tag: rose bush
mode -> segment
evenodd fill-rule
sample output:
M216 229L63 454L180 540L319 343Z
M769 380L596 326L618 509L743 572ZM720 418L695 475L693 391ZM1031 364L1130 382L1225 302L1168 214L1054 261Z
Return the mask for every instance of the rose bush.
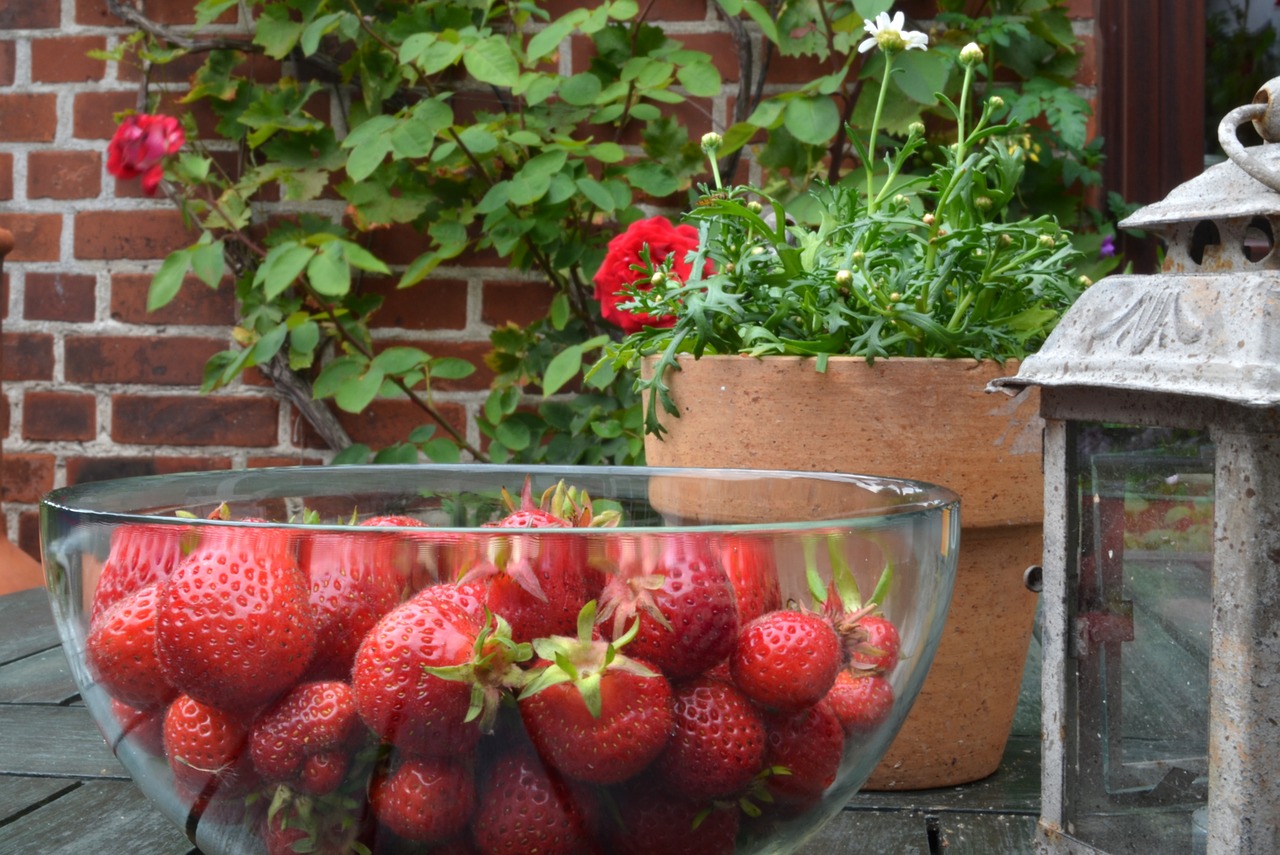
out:
M697 229L687 224L676 226L666 217L656 216L634 223L625 231L610 240L604 260L594 278L595 296L600 304L602 317L627 333L637 332L645 327L667 327L674 323L674 315L655 316L627 308L632 299L628 285L644 291L652 287L647 270L659 269L681 281L690 279L692 269L687 257L698 245Z
M185 143L185 133L177 119L166 115L137 114L126 117L117 129L108 146L107 172L120 179L128 180L141 176L142 188L147 195L155 195L164 172L164 162L166 158L177 153Z

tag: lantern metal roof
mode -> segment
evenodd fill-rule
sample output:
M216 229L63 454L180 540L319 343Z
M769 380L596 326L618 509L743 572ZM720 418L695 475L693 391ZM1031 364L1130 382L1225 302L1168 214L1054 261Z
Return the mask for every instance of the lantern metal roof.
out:
M1160 274L1110 276L1087 288L1037 353L1024 360L1017 376L993 381L992 388L1014 391L1027 386L1092 387L1196 396L1253 407L1280 405L1280 216L1280 100L1280 77L1262 87L1254 103L1231 111L1219 125L1219 139L1229 159L1174 189L1164 200L1142 208L1121 223L1121 227L1155 230L1164 237L1168 251ZM1265 142L1246 149L1236 138L1237 127L1251 120Z

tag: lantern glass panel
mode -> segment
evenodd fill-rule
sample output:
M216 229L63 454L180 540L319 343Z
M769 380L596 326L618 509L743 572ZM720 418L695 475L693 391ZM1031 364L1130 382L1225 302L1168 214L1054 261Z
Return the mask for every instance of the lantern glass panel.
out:
M1073 836L1103 851L1126 851L1137 839L1160 840L1172 851L1192 851L1194 811L1206 801L1213 512L1213 446L1204 432L1163 428L1084 424L1075 433L1079 535L1075 571L1072 637L1077 723L1073 763L1068 763L1067 799Z

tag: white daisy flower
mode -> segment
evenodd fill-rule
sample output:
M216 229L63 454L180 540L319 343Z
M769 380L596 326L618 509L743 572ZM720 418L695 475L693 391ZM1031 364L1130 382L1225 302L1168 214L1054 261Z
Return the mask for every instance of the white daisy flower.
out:
M905 23L905 14L899 11L891 19L887 12L881 12L875 19L864 22L864 28L870 36L859 44L858 53L864 53L877 46L886 51L898 51L914 49L927 50L928 35L921 32L903 30Z

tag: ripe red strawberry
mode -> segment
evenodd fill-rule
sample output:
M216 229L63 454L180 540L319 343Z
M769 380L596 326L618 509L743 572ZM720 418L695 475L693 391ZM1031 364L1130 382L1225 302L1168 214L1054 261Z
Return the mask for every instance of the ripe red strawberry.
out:
M92 622L85 649L86 661L91 673L113 698L133 707L145 709L163 706L178 694L162 672L156 649L156 606L160 585L152 583L123 596Z
M639 630L627 648L630 656L654 665L672 680L694 677L713 667L733 651L740 626L732 586L715 552L703 539L678 535L636 544L629 554L622 556L620 566L602 591L600 616L606 638L618 639L627 632L633 620L639 618Z
M737 806L720 807L688 800L667 791L661 782L644 775L634 787L627 787L616 800L618 819L610 838L608 851L614 855L731 855L734 851L741 813Z
M408 584L396 564L397 550L404 548L396 537L378 533L366 533L354 529L346 532L317 532L302 540L299 549L299 565L308 577L310 602L316 621L316 652L308 672L310 679L349 679L355 655L361 640L379 619L399 603Z
M573 635L581 607L598 595L604 581L598 570L591 566L586 539L579 534L557 535L543 531L536 535L509 534L483 539L479 559L461 579L487 588L486 604L491 611L501 615L511 626L512 637L521 642L554 635ZM500 529L557 529L601 524L593 517L589 498L567 490L562 483L543 496L541 504L533 504L530 481L526 480L520 506L488 527Z
M534 649L541 658L519 698L519 709L527 731L542 758L556 770L574 779L597 784L614 784L625 780L645 769L665 746L673 723L672 696L668 680L642 663L622 655L612 643L592 638L593 604L587 604L580 617L578 638L556 637L534 641Z
M163 738L165 753L176 782L183 791L203 802L214 796L226 798L242 794L250 789L254 778L247 747L249 727L240 716L209 705L187 695L180 695L170 705L165 715Z
M793 610L780 610L767 613L747 624L740 635L736 649L730 661L734 684L754 701L767 708L785 711L795 711L814 705L826 695L842 665L843 653L838 636L827 620L818 614Z
M840 673L825 700L837 716L845 730L851 734L863 734L871 732L888 718L894 703L894 691L888 680L879 674L870 673L866 674L845 670Z
M721 538L719 548L721 562L733 587L739 614L740 624L744 625L763 614L781 608L782 601L773 541L765 535L732 534Z
M356 710L350 685L337 681L299 683L276 702L253 723L249 740L249 751L258 774L268 783L286 782L298 791L316 795L332 792L343 779L364 731Z
M587 850L590 820L588 812L567 784L544 765L534 750L526 746L516 746L499 756L488 771L478 789L478 805L472 824L472 840L483 855L577 855Z
M315 621L308 597L306 578L295 562L289 537L280 530L239 527L206 531L199 547L186 557L161 588L157 611L157 652L166 677L180 690L208 704L245 713L265 705L292 686L306 672L315 651Z
M676 687L674 698L675 722L672 735L666 747L655 763L655 768L675 792L689 799L702 801L735 795L744 789L763 768L766 745L766 730L761 712L733 685L712 679L700 678Z
M164 581L183 557L184 546L191 547L196 537L189 525L176 524L132 524L120 526L112 532L110 549L95 588L90 613L91 622L126 595L144 586Z
M876 673L887 673L897 664L900 650L900 636L895 625L881 614L869 614L853 622L845 628L846 645L849 649L851 666L861 671Z
M440 545L440 537L428 524L417 518L398 514L384 514L362 520L359 525L363 527L428 529L428 531L409 533L400 532L387 543L386 559L401 579L404 591L415 592L429 585L443 580L436 571L437 556Z
M402 838L413 842L436 843L447 841L463 832L476 807L476 793L474 773L475 759L468 755L458 758L404 757L387 775L374 777L369 798L374 814L381 823Z
M353 674L353 690L358 713L379 738L409 752L433 756L463 754L472 749L491 722L506 683L514 679L519 671L515 663L531 657L530 648L513 643L501 624L483 623L457 602L458 592L451 585L437 585L423 590L384 616L365 638L357 654Z
M159 757L163 755L163 725L166 709L162 708L148 709L138 709L112 697L111 704L112 713L119 726L119 736L118 741L115 734L103 734L108 740L113 753L119 752L118 745L125 739L148 754Z
M767 743L766 765L776 772L767 778L767 786L777 801L790 804L807 804L817 801L836 778L843 758L845 734L837 715L824 700L797 712L771 714L766 717Z

